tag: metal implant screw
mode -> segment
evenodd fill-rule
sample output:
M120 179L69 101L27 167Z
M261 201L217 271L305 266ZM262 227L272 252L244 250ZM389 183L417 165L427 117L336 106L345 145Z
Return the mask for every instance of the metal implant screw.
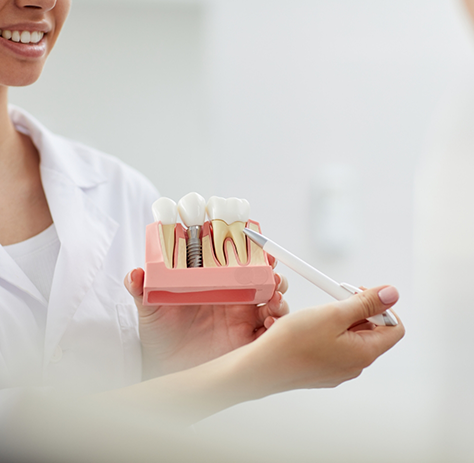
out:
M200 237L201 230L201 226L190 226L187 231L188 236L187 245L187 267L190 268L202 267L202 245Z

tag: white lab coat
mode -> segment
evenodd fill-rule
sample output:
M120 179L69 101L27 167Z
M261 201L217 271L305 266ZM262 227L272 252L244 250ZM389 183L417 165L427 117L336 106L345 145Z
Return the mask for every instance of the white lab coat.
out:
M40 169L44 189L61 245L53 280L49 304L4 249L0 245L0 387L6 395L8 388L39 387L62 388L79 393L87 393L123 387L141 381L141 351L137 325L137 312L132 299L122 284L127 271L143 264L145 227L152 221L151 204L159 195L147 179L115 158L53 134L23 111L10 106L10 116L17 129L29 135L40 153ZM46 332L44 336L37 327L33 311L47 308Z

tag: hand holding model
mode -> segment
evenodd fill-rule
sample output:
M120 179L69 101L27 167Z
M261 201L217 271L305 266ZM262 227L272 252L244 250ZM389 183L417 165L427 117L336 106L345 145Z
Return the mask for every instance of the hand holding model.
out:
M288 313L288 303L282 298L288 287L285 278L275 273L276 290L269 302L262 306L240 304L220 305L158 306L143 306L143 292L144 270L135 268L126 279L125 284L134 298L138 309L140 337L142 345L144 378L155 377L193 367L218 357L253 341L259 337L280 317Z
M221 356L258 338L280 317L288 313L288 303L282 298L287 289L286 278L271 272L271 266L267 264L272 280L273 295L263 305L234 303L229 304L159 305L144 304L144 270L134 269L125 280L125 285L134 298L138 309L140 334L143 356L144 378L155 377L193 367ZM243 230L249 218L249 205L247 201L234 198L227 199L212 197L207 204L207 210L213 226L213 233L202 240L205 245L201 245L201 229L204 223L206 211L206 201L196 193L190 193L181 199L177 205L169 198L160 198L153 206L154 217L160 225L162 257L162 268L165 273L184 275L212 266L213 275L222 271L249 266L257 259L261 265L264 253L258 248L250 257L247 252L247 242ZM187 228L187 240L174 236L178 211ZM268 262L272 265L276 262L269 256ZM205 274L206 279L213 278Z
M288 307L281 297L287 288L286 280L275 274L277 286L272 298L262 307L250 304L169 306L143 305L144 273L143 269L134 269L126 280L126 285L135 299L139 313L145 369L151 380L117 392L121 400L140 407L145 403L157 412L181 416L185 423L194 422L211 414L238 403L293 389L332 387L356 377L378 357L396 344L404 336L404 328L397 316L397 326L378 326L366 319L386 312L398 301L399 295L394 287L384 286L364 291L349 298L319 307L304 309L288 315ZM213 246L223 263L229 265L227 261L231 247L227 239L243 233L243 225L229 227L226 221L212 216L213 225L218 227ZM166 217L157 217L163 223L167 223ZM229 234L229 228L239 229ZM223 245L225 253L220 252Z
M382 313L393 306L398 300L398 292L394 287L386 286L367 290L343 301L338 301L319 307L304 309L288 315L276 321L269 330L253 342L206 363L193 368L157 378L108 394L109 399L179 419L184 424L190 424L219 411L239 403L294 389L334 387L345 381L355 378L381 355L395 345L404 335L404 328L397 316L398 326L378 326L366 321L370 317Z

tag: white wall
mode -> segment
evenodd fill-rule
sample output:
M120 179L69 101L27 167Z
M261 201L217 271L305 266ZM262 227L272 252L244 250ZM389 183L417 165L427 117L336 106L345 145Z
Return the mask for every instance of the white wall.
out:
M198 425L199 433L215 433L222 429L233 431L227 438L238 445L256 443L264 451L278 452L287 461L385 461L434 461L444 443L438 438L437 405L441 394L433 381L435 365L422 312L414 305L413 270L413 180L427 125L442 92L472 58L471 41L461 7L455 0L271 0L218 0L203 2L76 1L68 25L41 81L31 88L12 91L11 100L32 111L51 128L115 154L149 175L164 195L177 199L193 189L208 197L212 194L247 197L265 232L336 278L360 285L395 284L403 295L398 310L407 325L407 338L357 380L334 390L293 392L233 408ZM344 224L352 248L335 259L323 254L311 228L312 192L320 183L320 175L335 165L348 172L353 186L345 187L346 203L357 206L356 214ZM282 267L292 283L288 298L293 309L326 301L326 296Z

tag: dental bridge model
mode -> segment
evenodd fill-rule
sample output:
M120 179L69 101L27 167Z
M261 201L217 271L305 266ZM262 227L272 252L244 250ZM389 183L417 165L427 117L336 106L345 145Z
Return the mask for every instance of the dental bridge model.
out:
M189 193L180 200L178 204L168 198L160 198L152 206L155 222L147 226L146 235L146 256L143 300L145 305L189 305L238 303L239 304L257 304L269 302L275 290L275 278L266 253L243 233L244 227L261 233L259 223L249 220L250 206L247 200L235 198L226 199L214 196L210 198L206 205L205 199L197 193ZM185 228L181 223L177 223L178 211ZM206 217L206 209L209 221L205 221Z

